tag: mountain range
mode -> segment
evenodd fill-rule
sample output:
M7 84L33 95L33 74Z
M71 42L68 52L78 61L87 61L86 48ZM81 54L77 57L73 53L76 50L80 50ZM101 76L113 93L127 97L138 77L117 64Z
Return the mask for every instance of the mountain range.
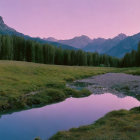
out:
M112 56L116 56L119 57L123 54L112 55L112 52L108 53L110 50L114 49L114 46L118 45L121 41L127 38L127 37L126 35L121 33L122 34L120 34L117 36L113 38L106 39L102 38L93 39L93 41L83 48L85 51L96 52L100 53L101 54L108 54Z
M17 36L24 37L25 39L29 39L34 40L41 43L46 43L59 47L61 46L64 49L71 49L69 50L75 49L73 50L81 49L88 52L97 52L101 54L107 54L111 56L119 57L120 58L124 56L127 53L133 50L137 50L137 47L140 40L140 33L130 36L128 36L122 33L113 38L106 39L104 38L100 38L92 39L87 36L84 35L75 37L71 39L62 40L58 40L52 37L46 38L40 39L42 38L36 37L36 38L28 36L18 32L14 29L10 27L5 24L2 17L0 15L0 34L16 35Z
M91 39L88 37L84 35L67 40L58 40L54 38L50 37L51 38L47 38L44 40L50 40L56 42L62 43L65 44L70 45L76 48L81 49L88 52L97 52L101 54L107 54L111 56L119 57L120 58L124 56L127 53L133 50L137 50L137 47L140 40L140 33L136 34L132 36L128 36L122 33L120 33L120 34L113 38L106 39L102 38Z
M92 38L91 40L88 36L82 35L83 36L78 36L71 39L63 40L58 40L52 37L46 38L44 38L45 40L50 41L59 42L60 43L69 45L74 47L80 49L84 48L85 46L92 42Z

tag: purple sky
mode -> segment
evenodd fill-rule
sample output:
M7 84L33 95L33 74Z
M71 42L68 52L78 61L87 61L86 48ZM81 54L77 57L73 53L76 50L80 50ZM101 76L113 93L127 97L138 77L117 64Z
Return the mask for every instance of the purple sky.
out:
M6 24L25 34L27 34L35 37L37 36L44 37L48 37L52 36L58 39L64 39L71 38L75 36L83 35L87 35L92 38L103 37L107 38L112 37L120 33L124 33L130 35L140 32L140 0L0 0L0 14L4 19Z

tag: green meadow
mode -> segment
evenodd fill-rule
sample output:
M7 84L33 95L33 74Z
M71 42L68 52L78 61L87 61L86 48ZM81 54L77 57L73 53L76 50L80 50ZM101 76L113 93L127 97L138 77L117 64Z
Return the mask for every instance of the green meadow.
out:
M0 61L0 111L2 112L12 110L17 110L29 108L39 106L41 106L61 101L71 96L76 97L82 97L90 95L90 92L86 90L78 91L70 89L66 87L66 83L78 79L82 79L82 78L91 76L105 73L114 71L117 69L113 68L95 67L64 66L56 65L52 65L38 64L25 62L15 61Z

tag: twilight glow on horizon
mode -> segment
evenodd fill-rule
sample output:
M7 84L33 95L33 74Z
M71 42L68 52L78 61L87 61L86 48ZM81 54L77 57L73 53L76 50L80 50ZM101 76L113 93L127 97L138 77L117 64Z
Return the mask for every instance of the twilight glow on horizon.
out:
M0 0L0 16L2 16L6 24L11 27L22 33L35 37L40 37L44 38L50 37L54 37L58 39L66 39L81 35L86 35L92 38L102 37L106 38L110 38L115 36L120 33L124 33L128 35L132 35L140 32L140 0Z

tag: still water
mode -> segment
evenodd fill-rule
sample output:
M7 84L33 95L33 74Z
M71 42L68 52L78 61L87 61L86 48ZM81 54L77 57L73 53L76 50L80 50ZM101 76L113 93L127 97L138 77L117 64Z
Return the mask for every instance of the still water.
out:
M44 140L45 140L49 138L54 134L59 131L63 130L67 130L73 127L77 127L83 125L91 124L92 123L96 120L103 116L108 112L113 111L111 110L125 109L129 109L138 106L140 106L140 102L136 99L132 97L127 96L123 98L120 98L115 95L108 93L105 94L95 95L94 94L88 97L84 98L69 98L62 102L55 104L49 105L44 107L27 110L6 115L2 115L0 118L0 139L3 140L32 140L36 137L39 136Z

